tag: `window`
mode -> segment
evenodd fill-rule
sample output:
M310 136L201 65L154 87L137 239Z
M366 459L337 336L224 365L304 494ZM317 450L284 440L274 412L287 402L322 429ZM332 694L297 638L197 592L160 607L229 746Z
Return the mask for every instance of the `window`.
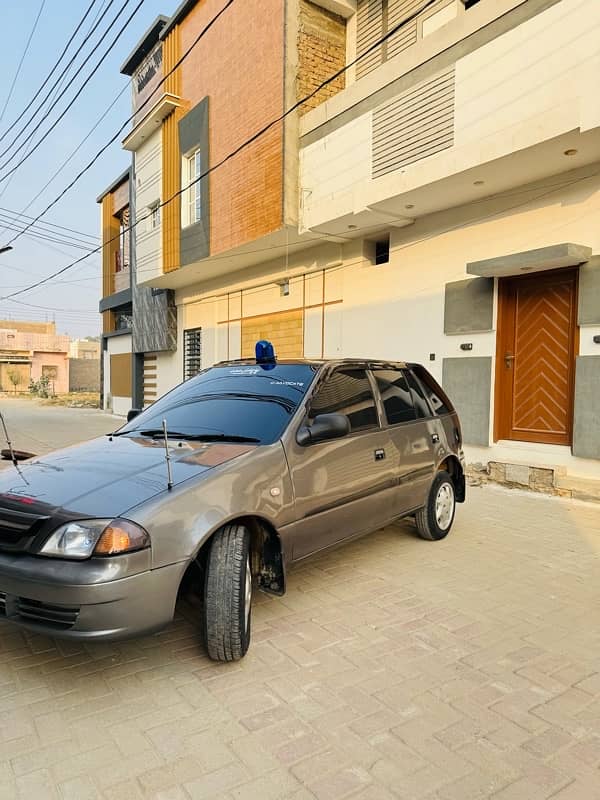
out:
M429 373L421 367L417 366L412 369L423 391L435 413L440 415L452 413L453 409L452 404L441 388Z
M386 237L380 240L375 242L375 264L377 265L387 263L389 262L390 242L390 238L388 234Z
M374 397L366 371L362 369L339 369L327 378L311 401L309 416L311 422L317 415L329 413L341 413L347 415L353 432L378 426L378 417Z
M129 265L130 214L128 207L122 211L122 212L119 218L119 227L120 249L117 254L117 258L116 271L120 271L126 269Z
M150 226L151 230L155 230L160 227L161 219L161 207L159 201L150 207Z
M415 420L416 416L412 398L407 382L401 371L397 370L381 370L373 373L376 380L383 403L387 420L390 425L398 424Z
M278 364L274 367L265 368L259 365L242 363L215 367L205 370L194 378L178 386L160 399L120 430L119 435L136 432L162 429L162 420L166 419L168 429L187 435L214 437L245 437L259 444L272 443L279 438L293 417L315 377L316 368L306 364Z
M184 382L199 374L202 368L201 364L202 358L202 328L197 328L184 330Z
M414 406L418 418L424 418L431 417L431 410L426 400L421 387L412 373L408 369L405 373L408 384L410 388Z
M194 224L201 220L201 183L198 179L202 173L201 151L200 148L184 159L184 167L183 172L184 186L189 188L185 189L183 208L183 221L184 227Z

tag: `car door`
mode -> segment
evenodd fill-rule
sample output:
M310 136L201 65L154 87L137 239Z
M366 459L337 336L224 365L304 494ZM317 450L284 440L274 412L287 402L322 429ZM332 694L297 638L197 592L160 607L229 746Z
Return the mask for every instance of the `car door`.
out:
M286 452L295 495L295 525L285 535L294 560L353 536L381 526L394 516L392 504L397 484L397 462L394 458L388 432L382 429L370 376L365 368L339 367L327 376L317 387L308 405L307 424L311 423L318 414L345 413L350 421L350 433L339 439L300 446L292 435L287 443Z

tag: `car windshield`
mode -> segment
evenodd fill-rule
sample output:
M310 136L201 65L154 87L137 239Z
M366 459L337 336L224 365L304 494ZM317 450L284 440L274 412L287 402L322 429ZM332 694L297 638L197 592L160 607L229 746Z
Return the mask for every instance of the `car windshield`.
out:
M306 364L279 364L275 365L243 364L232 364L208 369L172 390L118 431L118 435L134 434L161 437L164 419L170 436L189 437L209 441L251 441L263 444L272 443L279 438L304 397L316 374L317 367Z

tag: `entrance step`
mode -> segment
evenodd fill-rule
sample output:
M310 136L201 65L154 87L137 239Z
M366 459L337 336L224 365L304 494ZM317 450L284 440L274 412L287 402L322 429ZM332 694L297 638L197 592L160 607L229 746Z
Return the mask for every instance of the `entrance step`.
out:
M486 464L478 463L470 463L467 468L467 477L470 485L481 485L489 482L496 483L513 488L527 489L532 491L569 498L591 501L600 502L600 480L569 476L565 466L552 466L535 464L490 461Z

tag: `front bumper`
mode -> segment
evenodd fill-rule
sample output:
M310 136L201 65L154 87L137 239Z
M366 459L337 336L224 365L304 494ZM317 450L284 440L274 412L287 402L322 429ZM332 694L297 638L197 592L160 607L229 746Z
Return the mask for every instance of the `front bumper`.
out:
M15 556L0 554L0 619L6 619L37 633L76 640L113 640L133 637L159 630L172 620L180 581L186 564L174 564L158 569L145 568L132 574L121 575L127 569L115 559L92 560L88 562L72 562L28 556ZM129 565L148 566L148 555L140 553L127 557Z

